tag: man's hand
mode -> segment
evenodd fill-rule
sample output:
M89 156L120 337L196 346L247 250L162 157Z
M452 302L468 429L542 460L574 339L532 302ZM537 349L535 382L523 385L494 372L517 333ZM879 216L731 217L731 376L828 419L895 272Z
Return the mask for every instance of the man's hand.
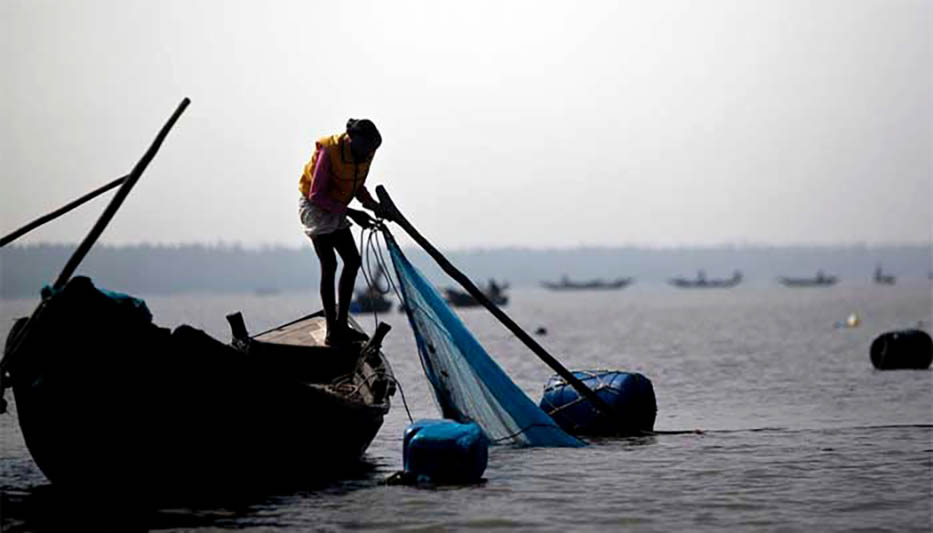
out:
M380 204L377 208L373 210L377 217L387 221L393 222L391 212Z
M364 228L370 228L374 222L372 218L365 212L352 209L347 209L347 216L359 225Z
M369 200L363 203L363 207L373 212L377 218L392 221L391 215L388 209L387 209L379 202L375 200Z
M375 214L378 218L390 221L394 221L391 215L391 212L380 203L377 203L373 210Z

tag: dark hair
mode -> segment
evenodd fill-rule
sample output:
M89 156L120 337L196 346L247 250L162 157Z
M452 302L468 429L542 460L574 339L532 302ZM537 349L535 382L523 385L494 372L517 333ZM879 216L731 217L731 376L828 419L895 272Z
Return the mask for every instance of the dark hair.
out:
M347 121L346 128L346 132L352 138L362 138L367 144L371 145L373 150L379 147L382 141L381 136L374 123L368 119L354 119L352 118Z

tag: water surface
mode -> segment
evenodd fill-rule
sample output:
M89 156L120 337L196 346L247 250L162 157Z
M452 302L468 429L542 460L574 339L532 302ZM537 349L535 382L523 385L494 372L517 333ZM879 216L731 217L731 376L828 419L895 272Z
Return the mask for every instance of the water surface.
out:
M544 326L549 332L536 340L571 369L610 368L641 372L653 381L658 403L657 429L693 432L628 439L598 439L584 449L491 449L485 484L463 487L413 488L382 485L381 481L401 467L401 435L409 420L400 395L365 458L369 468L347 480L244 500L158 510L145 516L145 526L154 529L430 530L511 529L534 531L724 531L930 531L933 520L933 373L929 371L875 371L870 364L867 347L880 332L919 325L930 332L933 296L928 283L912 286L797 289L742 287L726 290L679 290L655 285L602 293L513 289L506 312L529 331ZM151 296L146 299L160 325L193 324L226 341L230 337L223 315L242 309L251 331L259 331L317 308L317 298L310 293L263 295L248 294ZM46 526L55 506L68 504L48 495L52 489L29 457L14 416L0 416L2 531L28 531ZM552 371L483 310L465 310L460 315L509 375L536 402ZM404 316L393 312L382 318L394 326L385 344L413 418L438 417ZM73 521L92 529L114 513L108 494L100 494L83 503ZM12 317L32 312L34 300L0 301L0 333L5 338ZM862 319L860 327L844 329L833 326L854 312ZM372 316L358 318L372 332Z

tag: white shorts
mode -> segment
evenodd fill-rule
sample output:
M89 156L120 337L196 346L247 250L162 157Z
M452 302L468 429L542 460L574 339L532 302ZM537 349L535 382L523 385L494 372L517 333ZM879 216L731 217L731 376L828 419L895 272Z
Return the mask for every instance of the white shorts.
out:
M312 238L321 235L332 233L336 231L351 227L351 223L347 218L346 214L337 214L327 211L320 207L315 205L303 196L299 196L299 217L304 229L305 234Z

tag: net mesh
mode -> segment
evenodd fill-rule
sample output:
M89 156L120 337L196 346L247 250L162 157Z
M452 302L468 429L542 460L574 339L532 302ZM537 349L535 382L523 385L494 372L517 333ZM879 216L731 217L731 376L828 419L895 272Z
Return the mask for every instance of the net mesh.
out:
M461 422L476 421L493 443L509 443L522 446L584 446L583 442L565 432L515 385L484 349L435 289L407 259L392 238L386 235L386 245L396 272L406 312L409 318L425 373L434 390L435 398L444 418Z

